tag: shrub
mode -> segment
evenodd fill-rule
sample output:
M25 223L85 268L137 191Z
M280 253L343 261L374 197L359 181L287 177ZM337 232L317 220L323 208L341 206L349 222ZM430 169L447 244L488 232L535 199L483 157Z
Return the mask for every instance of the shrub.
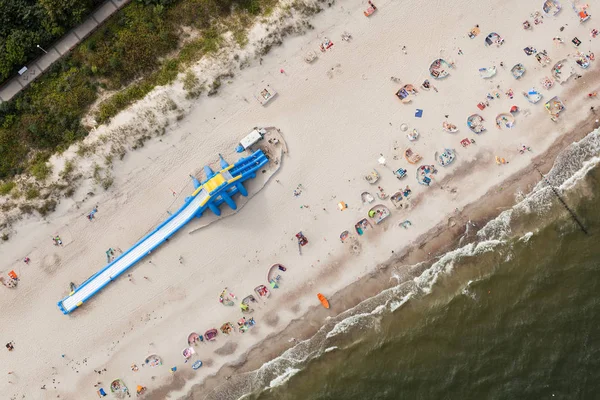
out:
M35 187L31 186L33 187L29 187L25 192L25 197L27 200L31 200L36 198L39 197L40 193L39 189Z
M59 173L60 177L67 181L71 180L73 172L75 171L75 164L73 160L67 160L64 165L63 170Z
M54 211L56 208L57 203L54 199L49 199L44 202L41 206L37 208L37 211L41 214L39 215L45 216L49 213Z
M15 186L16 188L16 183L12 181L9 181L2 184L0 184L0 195L6 195L10 193Z
M36 163L32 165L30 169L30 173L39 181L45 181L52 172L52 166L44 160L41 160Z

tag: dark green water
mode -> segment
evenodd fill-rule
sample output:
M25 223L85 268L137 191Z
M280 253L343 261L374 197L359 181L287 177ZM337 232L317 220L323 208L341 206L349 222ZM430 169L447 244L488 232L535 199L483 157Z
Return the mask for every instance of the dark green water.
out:
M581 231L549 190L502 215L479 232L478 240L444 256L437 263L425 267L426 271L416 280L389 290L331 321L317 334L259 370L238 379L236 388L223 388L219 395L206 398L238 399L245 392L244 399L261 400L500 399L600 399L600 168L596 165L574 184L565 186L563 195L590 231L587 236ZM550 179L558 187L581 167L582 160L598 154L600 140L596 134L588 148L575 148L562 159ZM578 161L569 166L569 162L579 157ZM414 293L407 301L403 296Z

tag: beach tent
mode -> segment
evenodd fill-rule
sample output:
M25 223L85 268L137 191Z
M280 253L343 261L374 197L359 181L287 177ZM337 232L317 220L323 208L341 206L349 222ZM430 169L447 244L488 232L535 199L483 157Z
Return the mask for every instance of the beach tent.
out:
M532 88L527 91L528 92L523 92L524 97L531 103L535 104L536 103L543 98L542 94L537 91L536 89Z
M435 60L430 64L429 69L430 74L433 78L437 79L441 79L446 78L449 74L449 70L453 66L443 59L440 58Z
M189 346L190 346L197 344L200 340L200 336L195 332L193 332L189 334L187 340Z
M191 358L194 353L195 355L195 350L191 347L189 347L182 350L182 355L187 359Z
M111 387L111 392L116 393L122 392L123 393L127 393L128 389L124 383L121 379L117 379L113 380L110 387Z
M515 120L514 116L512 114L508 113L501 113L496 116L496 126L501 129L503 125L504 126L508 128L512 128L514 126Z
M581 4L580 0L571 0L572 5L573 9L577 14L579 18L581 23L582 23L588 20L591 16L587 11L587 10L589 6L587 3Z
M578 16L579 14L580 22L584 22L588 20L591 16L587 11L588 10L581 10L583 11L579 11Z
M581 68L586 69L589 67L590 63L589 59L583 54L579 52L575 55L575 60L576 64L580 66Z
M233 332L233 327L231 323L227 322L221 325L220 329L223 334L228 334L232 332Z
M350 235L349 233L350 232L346 230L344 231L340 234L340 240L343 242L348 239Z
M432 180L432 175L435 171L435 169L434 165L424 165L420 167L419 167L416 172L416 178L418 182L418 183L423 185L428 186L431 184Z
M492 77L496 74L497 70L495 66L491 66L493 67L481 68L479 68L479 72L481 77L484 79L488 79Z
M514 78L518 80L519 79L523 76L526 70L523 64L519 63L518 63L511 68L511 72Z
M371 208L368 213L368 216L374 220L376 224L380 223L388 217L389 217L391 213L390 211L386 206L382 204L378 204Z
M152 355L148 355L145 360L145 364L149 365L152 367L154 367L162 365L162 361L160 357L155 354L150 354Z
M545 13L549 15L556 16L560 11L562 7L558 0L545 0L543 4L542 8Z
M473 114L467 118L467 125L469 129L473 132L477 134L479 134L485 131L485 126L484 128L483 123L484 119L478 114Z
M494 45L499 46L503 44L504 43L504 39L498 34L494 32L491 32L485 39L485 44L488 46Z
M277 92L269 86L268 86L263 89L260 90L256 96L257 100L264 106L265 105L273 99L277 94Z
M317 59L317 54L313 51L311 50L307 52L304 58L304 59L307 63L311 63Z
M369 221L365 218L356 223L355 225L355 229L359 236L362 236L367 229L372 228L372 226Z
M273 280L279 280L277 279L280 275L279 274L280 272L284 272L288 269L281 264L273 264L268 270L267 277L267 281L270 282Z
M269 297L271 293L270 292L265 285L258 285L254 290L260 298L261 297L267 298Z
M552 67L552 75L557 82L562 83L567 81L571 76L575 75L575 70L567 59L563 59L558 62Z
M544 105L547 110L551 115L553 120L556 121L560 112L562 112L565 108L564 103L556 96L551 99Z
M218 333L217 329L215 328L213 328L206 331L204 337L209 341L211 341L215 339Z
M446 147L442 153L436 152L435 151L434 157L439 165L445 167L449 165L454 161L456 157L456 153L451 149L447 149Z

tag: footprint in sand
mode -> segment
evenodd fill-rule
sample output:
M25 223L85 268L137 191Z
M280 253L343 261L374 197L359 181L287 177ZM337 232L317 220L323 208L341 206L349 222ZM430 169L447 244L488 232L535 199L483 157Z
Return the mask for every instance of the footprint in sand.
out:
M351 254L355 255L359 255L361 252L361 245L359 241L358 240L354 240L351 244L350 249Z
M331 78L332 80L335 75L341 75L342 73L341 64L336 64L335 66L330 69L327 73L327 77L328 76L330 80Z
M270 314L266 317L265 322L265 324L268 326L273 327L277 325L279 321L279 316L276 314Z
M53 253L55 254L50 254L44 257L41 264L42 270L48 274L52 274L59 268L61 259L57 253Z

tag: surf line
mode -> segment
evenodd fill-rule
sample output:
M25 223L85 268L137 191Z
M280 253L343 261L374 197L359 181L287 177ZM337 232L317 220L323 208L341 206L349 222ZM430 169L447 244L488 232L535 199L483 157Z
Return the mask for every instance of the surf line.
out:
M535 169L540 175L542 178L548 185L567 211L569 212L572 218L580 228L587 236L588 232L583 223L579 219L575 213L566 203L555 188L536 166Z

